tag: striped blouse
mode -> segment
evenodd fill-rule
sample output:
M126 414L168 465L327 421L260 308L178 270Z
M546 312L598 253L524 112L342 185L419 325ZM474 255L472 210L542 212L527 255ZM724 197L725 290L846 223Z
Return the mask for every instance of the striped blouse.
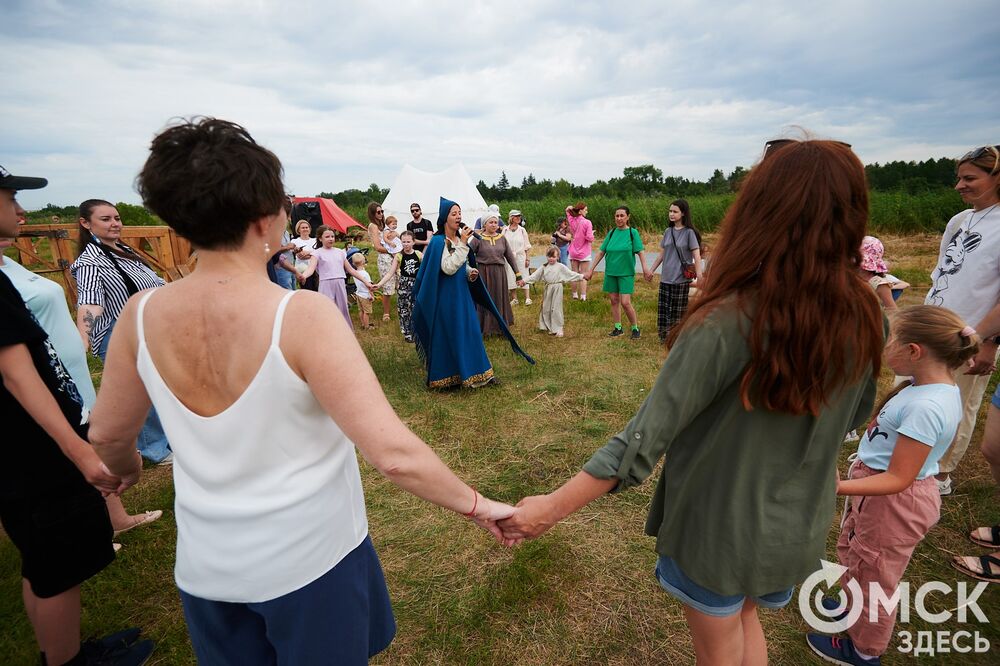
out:
M78 295L77 306L88 305L96 305L104 307L102 316L96 319L91 334L91 348L96 354L106 335L108 335L130 295L124 279L112 260L100 247L90 242L71 267L71 272L77 284ZM129 276L139 290L163 286L164 282L159 276L139 260L115 254L115 258L122 271ZM126 255L135 253L126 247Z

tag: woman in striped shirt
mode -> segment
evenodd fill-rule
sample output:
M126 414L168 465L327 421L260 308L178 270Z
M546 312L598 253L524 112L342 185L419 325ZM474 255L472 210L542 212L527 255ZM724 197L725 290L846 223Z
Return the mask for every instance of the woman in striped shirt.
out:
M90 199L79 205L79 255L70 268L77 285L77 324L85 345L104 362L113 328L128 298L139 291L162 286L164 282L135 251L121 241L122 221L116 208L109 201ZM155 411L151 409L138 440L138 447L144 458L156 463L169 463L172 459L168 442Z

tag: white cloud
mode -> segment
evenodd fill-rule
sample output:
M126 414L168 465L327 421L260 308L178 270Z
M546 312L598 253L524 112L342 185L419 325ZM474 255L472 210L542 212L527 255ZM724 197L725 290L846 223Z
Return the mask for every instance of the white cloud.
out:
M69 204L94 196L136 202L131 186L153 134L173 116L215 115L240 122L284 160L289 190L309 194L377 183L387 186L404 162L433 171L461 160L474 178L494 182L502 169L514 183L525 175L584 183L619 175L624 166L653 162L667 174L699 179L755 161L763 141L794 125L850 142L867 162L961 154L973 145L998 141L995 113L1000 96L994 43L1000 22L990 0L971 0L955 10L898 0L880 3L846 0L814 6L782 0L735 4L690 1L610 3L557 1L500 3L408 0L391 3L256 2L8 2L0 35L13 85L0 104L0 163L17 173L48 176L50 188L21 195L24 205Z

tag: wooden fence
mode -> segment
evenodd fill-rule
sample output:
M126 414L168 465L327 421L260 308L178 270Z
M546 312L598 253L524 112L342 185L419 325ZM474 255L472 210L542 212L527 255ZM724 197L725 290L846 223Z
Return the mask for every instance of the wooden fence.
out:
M76 287L70 272L70 266L77 256L78 225L74 224L45 224L23 226L13 247L19 254L17 260L35 273L44 274L60 273L68 302L73 309L76 305ZM121 240L134 249L168 282L179 279L194 270L196 257L188 241L180 237L167 226L135 226L122 228Z

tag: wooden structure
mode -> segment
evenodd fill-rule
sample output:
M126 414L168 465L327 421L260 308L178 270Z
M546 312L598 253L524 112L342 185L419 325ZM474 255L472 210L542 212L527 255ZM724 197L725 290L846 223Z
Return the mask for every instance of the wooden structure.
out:
M59 273L70 307L75 309L77 297L75 284L70 272L70 266L77 256L78 225L74 224L42 224L22 226L13 248L19 252L18 262L39 274ZM182 238L167 226L124 226L120 238L138 253L168 282L179 279L190 273L194 268L196 256L187 240Z

